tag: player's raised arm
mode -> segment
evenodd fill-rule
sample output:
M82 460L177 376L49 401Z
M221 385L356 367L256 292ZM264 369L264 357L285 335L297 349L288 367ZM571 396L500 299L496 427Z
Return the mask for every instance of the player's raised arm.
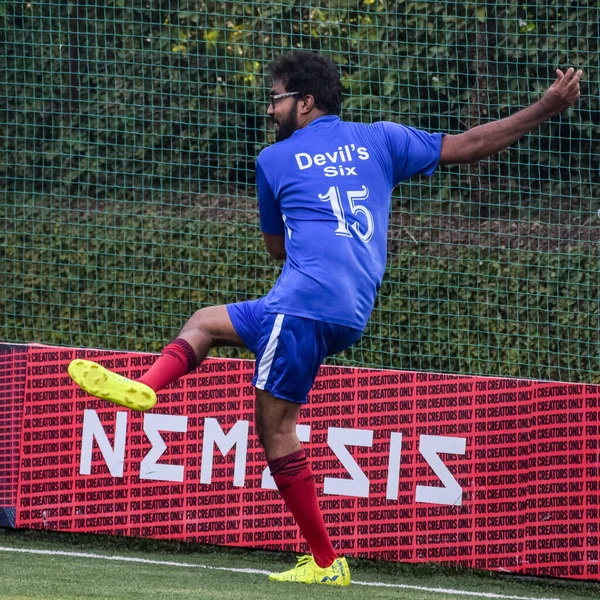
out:
M561 113L576 103L580 95L580 87L579 82L583 74L581 70L576 71L570 67L565 74L557 69L557 79L538 102L504 119L478 126L458 135L446 135L443 140L441 153L440 164L472 163L497 153L518 140L524 135L557 114Z

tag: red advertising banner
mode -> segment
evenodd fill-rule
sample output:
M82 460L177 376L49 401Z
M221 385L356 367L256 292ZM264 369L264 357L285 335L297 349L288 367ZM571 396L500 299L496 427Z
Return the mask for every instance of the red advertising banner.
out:
M0 526L10 526L14 524L14 508L16 504L16 495L19 465L19 450L27 358L27 347L15 345L0 345Z
M297 431L309 452L318 483L325 520L336 547L346 555L400 561L437 561L479 568L550 576L599 579L599 390L597 386L333 367L322 367ZM251 385L254 362L213 358L161 394L156 409L140 415L89 397L72 383L65 370L73 357L91 358L127 377L139 377L154 360L154 356L31 346L28 354L17 505L17 526L176 539L237 546L305 551L295 524L274 488L253 428L254 389Z

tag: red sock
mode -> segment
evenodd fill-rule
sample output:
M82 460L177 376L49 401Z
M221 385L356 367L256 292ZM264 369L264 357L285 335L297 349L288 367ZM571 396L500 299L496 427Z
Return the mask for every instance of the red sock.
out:
M176 380L194 369L197 365L197 361L195 353L193 349L189 343L181 338L177 338L165 347L159 357L150 368L139 380L157 392Z
M325 524L318 503L314 476L309 464L304 449L287 456L279 458L269 462L270 470L278 489L286 504L292 513L300 529L310 548L316 563L321 567L329 567L337 557L326 529Z

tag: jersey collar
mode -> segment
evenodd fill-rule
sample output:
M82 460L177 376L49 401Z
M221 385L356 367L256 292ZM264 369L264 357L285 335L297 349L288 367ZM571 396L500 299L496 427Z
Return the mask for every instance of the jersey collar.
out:
M340 117L337 115L324 115L326 116L319 117L307 125L304 129L316 126L323 124L330 124L335 122L340 121Z
M341 120L339 116L335 115L325 115L316 119L312 121L306 126L300 129L298 129L293 133L291 137L296 137L300 135L304 135L304 132L309 132L322 127L330 126L337 123Z

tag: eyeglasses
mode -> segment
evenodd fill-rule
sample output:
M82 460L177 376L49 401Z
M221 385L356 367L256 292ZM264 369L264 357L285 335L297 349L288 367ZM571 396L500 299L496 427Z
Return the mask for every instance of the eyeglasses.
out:
M299 92L285 92L287 93L275 94L271 94L270 97L270 101L273 108L274 110L278 101L284 99L284 98L294 96L299 94Z

